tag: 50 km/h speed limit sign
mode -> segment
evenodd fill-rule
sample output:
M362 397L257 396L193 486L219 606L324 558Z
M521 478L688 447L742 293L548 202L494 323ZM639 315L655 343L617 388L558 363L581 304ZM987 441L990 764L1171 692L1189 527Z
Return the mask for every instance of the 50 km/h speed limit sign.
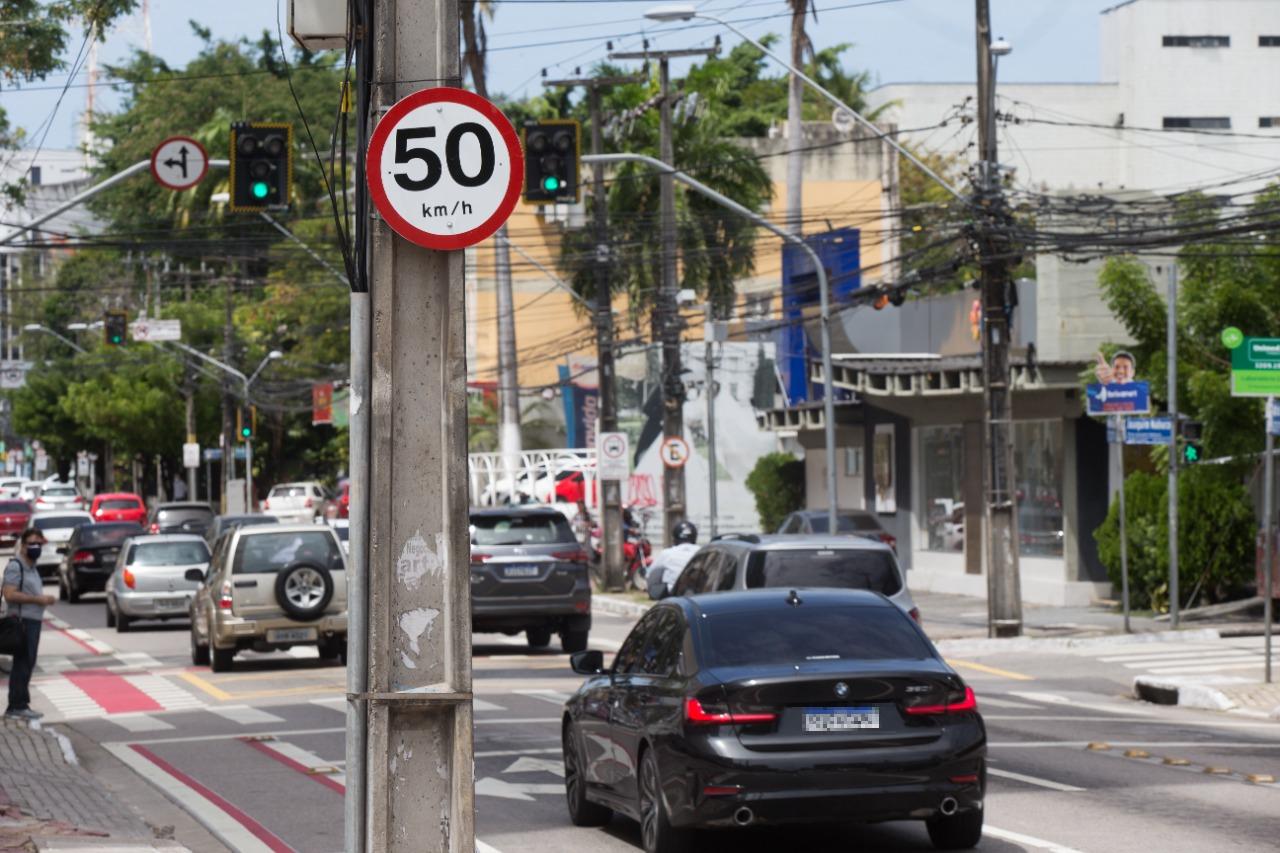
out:
M378 122L368 147L366 169L370 194L380 214L397 234L423 247L440 250L460 250L490 237L509 217L520 195L524 166L519 140L509 120L491 102L463 89L440 87L416 92L396 103Z

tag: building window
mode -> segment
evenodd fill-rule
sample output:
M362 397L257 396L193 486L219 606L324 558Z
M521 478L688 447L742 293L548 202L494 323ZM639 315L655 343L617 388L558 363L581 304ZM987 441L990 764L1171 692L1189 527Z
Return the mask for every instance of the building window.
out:
M1265 116L1259 118L1259 128L1280 128L1280 116Z
M1062 494L1062 420L1018 422L1014 424L1014 459L1018 513L1018 532L1021 554L1025 556L1062 556L1064 536Z
M919 429L919 462L921 466L922 504L919 517L925 520L927 527L925 541L925 550L958 552L963 550L964 511L963 496L964 471L963 428L957 425L923 427Z
M862 477L863 471L863 447L846 447L844 450L844 476L858 478Z
M1259 47L1280 47L1280 36L1272 35L1261 35L1259 38Z
M33 186L40 186L42 182L42 167L38 166L32 166L29 170L29 183Z
M1230 47L1230 36L1197 35L1193 36L1164 36L1161 44L1165 47L1217 48L1222 47Z
M1163 117L1163 129L1231 129L1230 117Z

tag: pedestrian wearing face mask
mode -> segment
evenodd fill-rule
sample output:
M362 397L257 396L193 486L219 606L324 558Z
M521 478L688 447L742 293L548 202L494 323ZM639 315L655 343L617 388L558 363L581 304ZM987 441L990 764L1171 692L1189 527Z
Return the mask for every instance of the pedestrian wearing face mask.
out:
M46 542L41 530L29 527L21 536L13 558L5 567L0 591L6 604L6 613L18 615L25 633L25 649L14 655L9 681L7 717L32 720L43 716L30 708L29 684L36 664L44 607L54 605L55 597L43 594L43 583L36 563Z

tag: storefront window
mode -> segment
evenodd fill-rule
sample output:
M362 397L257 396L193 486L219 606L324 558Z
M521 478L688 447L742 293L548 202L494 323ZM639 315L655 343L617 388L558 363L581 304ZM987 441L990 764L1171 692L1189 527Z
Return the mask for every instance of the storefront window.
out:
M962 488L964 463L963 456L963 431L961 425L923 427L919 429L923 505L919 514L926 526L924 541L926 551L959 551L963 549L963 515Z
M1063 556L1062 453L1062 424L1060 420L1017 422L1014 426L1014 445L1020 553L1025 556Z

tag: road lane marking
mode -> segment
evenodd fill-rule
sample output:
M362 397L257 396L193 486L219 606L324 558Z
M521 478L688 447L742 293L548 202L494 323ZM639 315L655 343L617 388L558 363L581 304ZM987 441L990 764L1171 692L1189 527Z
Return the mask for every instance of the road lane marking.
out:
M552 774L563 779L566 775L563 763L559 761L538 758L522 755L501 772L505 774L537 772Z
M475 845L476 853L502 853L498 849L476 838Z
M526 696L548 702L554 705L561 706L570 698L569 694L548 689L519 689L512 692L518 695Z
M1114 747L1161 748L1255 749L1280 749L1280 743L1196 741L1144 741L1112 740L1108 742ZM988 742L988 748L1059 748L1084 749L1089 745L1090 741L1014 741L1012 742Z
M1038 721L1089 722L1124 723L1128 725L1162 725L1183 727L1224 728L1254 728L1275 730L1276 726L1274 722L1192 719L1164 719L1152 717L1121 721L1109 716L1089 716L1038 714L1026 715L1004 714L984 714L983 719L987 721ZM1263 719L1270 719L1264 715Z
M508 757L517 757L527 755L552 754L561 754L562 750L559 746L558 748L536 749L500 750L474 752L474 758Z
M263 710L245 705L237 706L211 706L206 709L212 713L231 721L243 725L249 725L283 723L284 719Z
M110 722L123 728L130 732L144 732L149 731L172 730L176 728L171 724L148 714L138 713L112 715L106 718Z
M473 710L477 712L500 711L508 710L503 706L477 697L473 697Z
M164 706L125 676L100 670L82 670L67 673L62 676L84 692L108 714L162 710Z
M151 655L143 652L117 652L112 656L121 663L117 666L108 667L112 671L121 671L131 669L140 669L149 670L160 669L163 665Z
M232 694L222 690L203 678L189 671L180 671L178 676L189 683L195 686L214 698L222 701L231 700L237 697Z
M1082 702L1064 696L1049 693L1012 691L1009 695L1033 701L1056 705L1064 705L1079 709L1100 711L1106 713L1147 717L1151 716L1155 713L1145 709L1134 707Z
M1244 655L1253 653L1247 650L1227 647L1215 649L1206 648L1194 651L1178 651L1164 652L1156 654L1146 653L1139 655L1107 656L1098 658L1100 662L1115 663L1133 663L1171 661L1226 655Z
M231 849L245 853L293 853L292 848L252 818L211 790L171 765L140 744L104 744L105 748L198 820Z
M992 767L987 767L987 774L1061 792L1081 792L1086 789L1049 780Z
M946 663L955 668L968 669L1013 680L1024 681L1034 680L1033 676L1002 669L975 662L951 659L947 659Z
M148 744L186 743L226 740L235 740L247 737L263 737L280 735L280 731L259 731L259 732L190 736L180 736L161 738L150 738L137 742ZM289 730L287 734L291 737L339 733L345 733L345 727L326 727L322 728ZM104 746L128 747L132 743L112 743Z
M1016 709L1031 709L1040 710L1041 706L999 698L991 695L984 694L980 700L980 704L999 708Z
M313 753L284 742L243 739L244 743L272 759L304 776L310 778L340 795L345 794L345 776L328 774L315 772L314 768L324 766L325 762Z
M1201 665L1191 666L1150 668L1149 672L1158 675L1187 674L1196 674L1213 673L1225 670L1237 670L1262 668L1265 662L1261 659L1257 659L1248 663L1236 663L1232 664L1222 663L1211 665Z
M1048 853L1081 853L1081 851L1053 842L1016 832L986 825L983 829L983 835L1048 851Z
M475 725L487 725L498 724L502 725L523 724L558 724L562 722L562 718L558 717L553 717L549 718L516 718L494 719L477 719L473 721Z

